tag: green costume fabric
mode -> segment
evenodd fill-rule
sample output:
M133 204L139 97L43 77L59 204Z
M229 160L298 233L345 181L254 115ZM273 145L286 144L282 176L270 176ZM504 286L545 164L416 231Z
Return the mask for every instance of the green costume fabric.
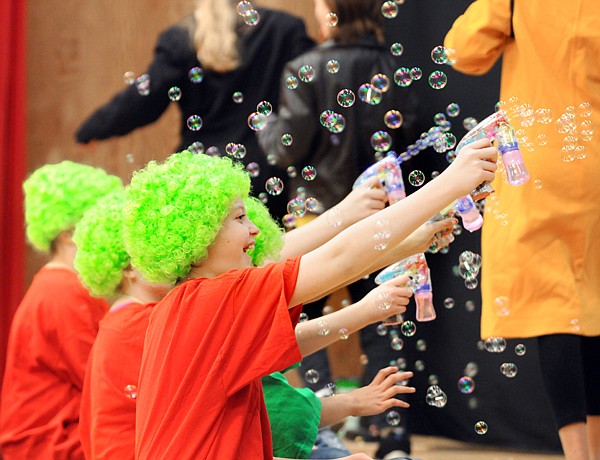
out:
M271 426L274 456L286 458L306 459L312 450L317 437L319 424L321 416L321 402L314 392L308 388L295 388L290 385L284 375L279 371L262 378L263 391Z

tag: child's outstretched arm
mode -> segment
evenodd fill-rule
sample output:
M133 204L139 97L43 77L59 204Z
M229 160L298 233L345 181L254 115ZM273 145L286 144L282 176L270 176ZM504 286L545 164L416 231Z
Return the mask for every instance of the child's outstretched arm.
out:
M408 197L356 223L323 245L302 257L298 274L296 287L289 305L297 305L323 296L333 287L349 283L366 270L382 268L385 264L373 268L374 260L384 255L399 244L423 223L454 200L469 193L482 182L494 180L496 168L497 149L493 147L488 139L482 139L470 144L461 151L451 165L439 176ZM388 247L376 249L373 237L380 229L381 222L385 222L386 233L389 237L386 242Z
M350 192L342 201L312 221L285 234L284 239L284 245L279 259L283 260L310 252L328 241L349 226L385 208L387 196L378 179L374 177L366 181L359 187Z
M398 372L398 367L390 366L379 371L371 383L367 386L356 389L348 393L343 393L321 399L322 406L320 426L328 426L336 423L348 416L368 416L382 413L394 407L408 408L410 404L394 397L400 394L409 394L415 392L415 388L398 384L414 376L412 372Z
M401 276L390 280L375 288L359 301L323 317L299 323L296 327L296 336L299 348L303 357L311 354L339 340L342 328L344 334L350 334L357 331L370 324L384 320L392 315L404 313L413 293L411 288L406 286L410 278ZM331 333L322 336L319 332L322 321L326 321Z
M438 233L441 234L441 238L437 239L437 248L440 249L450 244L454 239L452 232L453 225L459 222L454 218L449 218L444 220L435 222L428 222L422 225L398 245L378 258L375 258L371 266L358 275L347 284L336 286L332 286L322 297L327 295L378 270L379 268L387 266L405 258L420 252L424 252L428 249ZM320 299L315 297L311 302Z

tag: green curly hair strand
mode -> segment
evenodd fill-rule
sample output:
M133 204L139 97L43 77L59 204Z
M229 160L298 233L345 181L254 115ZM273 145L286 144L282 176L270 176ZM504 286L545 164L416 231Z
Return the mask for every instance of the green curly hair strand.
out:
M246 199L250 190L250 179L242 165L227 158L210 156L183 151L172 155L162 163L153 161L140 171L135 172L127 191L127 198L124 210L124 240L133 265L149 282L174 283L187 275L193 263L200 261L207 257L209 247L216 237L236 198Z
M248 251L248 255L251 257L253 265L260 266L267 262L279 260L280 254L284 244L283 235L284 231L271 216L265 205L258 199L254 197L247 197L244 201L247 216L260 231L256 237L254 249Z
M84 215L75 229L73 239L77 247L75 259L75 267L83 283L93 295L108 297L118 295L123 275L123 270L129 266L131 260L125 249L123 238L123 208L125 201L125 193L123 188L102 198L91 208Z
M33 247L42 252L48 253L54 240L61 232L70 230L76 226L85 212L101 197L121 187L122 183L119 177L108 174L102 169L69 161L64 161L59 163L42 166L31 174L23 183L23 188L25 200L25 214L26 232L28 240Z

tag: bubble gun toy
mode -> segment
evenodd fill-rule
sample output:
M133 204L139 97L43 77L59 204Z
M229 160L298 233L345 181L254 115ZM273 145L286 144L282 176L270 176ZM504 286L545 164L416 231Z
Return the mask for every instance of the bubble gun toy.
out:
M528 181L530 177L523 160L516 135L505 114L501 109L490 115L478 124L463 137L456 148L457 155L463 147L475 141L486 137L491 140L496 140L507 174L509 184L514 185L521 185ZM471 192L472 198L476 201L483 199L493 193L494 189L489 183L485 182Z
M430 271L427 265L424 253L418 253L391 265L379 273L375 280L375 284L381 284L398 276L409 276L413 282L416 307L416 319L421 322L430 321L436 319L436 314L432 300L432 289ZM390 324L386 322L383 324Z
M384 188L387 194L390 205L395 203L406 197L406 194L402 177L402 171L398 159L393 155L389 155L382 159L365 170L356 180L353 186L353 190L366 180L372 177L379 177L384 184ZM417 301L417 319L420 321L427 321L435 318L435 314L431 300L431 284L430 281L426 290L424 287L418 297L424 301ZM423 253L420 253L419 259L423 274L429 279L429 270ZM390 325L399 324L402 320L401 315L394 315L383 322L383 324ZM382 271L378 277L385 272L389 272L394 273L394 269L399 263L391 265ZM429 289L429 299L430 309L426 306L427 289ZM385 279L390 279L400 274L391 275ZM420 305L424 309L423 312L419 312ZM415 300L418 296L415 292ZM431 317L431 311L433 311L433 317Z
M454 204L454 208L461 217L464 228L471 232L475 231L481 228L483 224L483 218L477 209L475 203L470 195L466 195L456 200Z
M399 160L393 154L388 154L385 158L372 165L363 172L355 181L352 188L354 189L371 177L377 177L383 183L390 205L406 197L406 193Z

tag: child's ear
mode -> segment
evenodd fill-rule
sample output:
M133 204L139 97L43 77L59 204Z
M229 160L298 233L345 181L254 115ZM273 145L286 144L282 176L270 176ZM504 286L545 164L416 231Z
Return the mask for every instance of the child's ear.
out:
M138 271L134 269L131 265L128 265L123 271L123 276L130 281L134 281L138 279L139 275Z

